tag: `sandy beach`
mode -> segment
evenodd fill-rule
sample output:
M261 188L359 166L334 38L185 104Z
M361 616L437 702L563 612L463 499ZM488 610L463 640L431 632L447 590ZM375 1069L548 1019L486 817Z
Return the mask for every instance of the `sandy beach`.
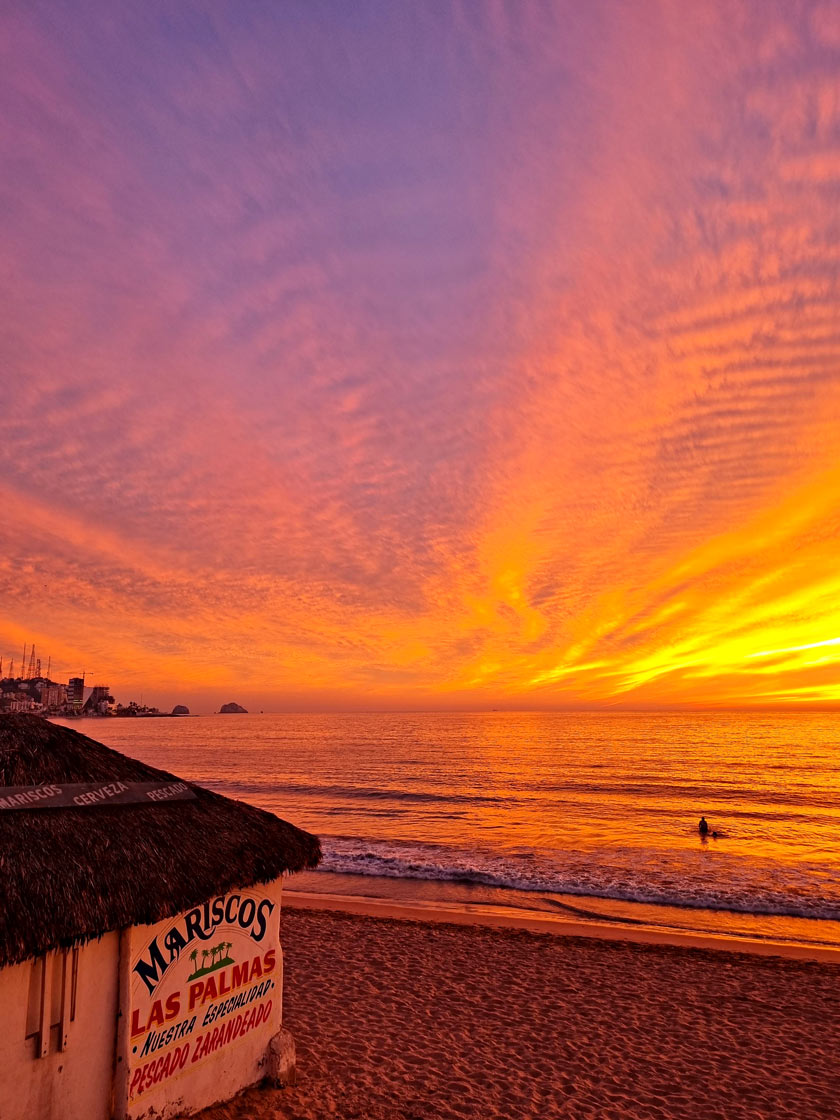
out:
M233 1101L201 1114L204 1120L320 1120L328 1117L343 1120L522 1120L554 1117L623 1120L748 1120L840 1116L836 1081L840 1042L839 968L834 964L714 950L551 935L522 930L387 919L285 907L281 922L285 959L285 1022L297 1043L298 1083L292 1089L247 1091Z

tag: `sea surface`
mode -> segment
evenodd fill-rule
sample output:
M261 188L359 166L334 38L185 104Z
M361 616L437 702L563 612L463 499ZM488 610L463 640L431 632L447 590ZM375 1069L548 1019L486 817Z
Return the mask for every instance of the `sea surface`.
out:
M421 713L234 715L162 719L109 719L74 721L76 729L137 758L275 813L322 837L323 869L291 878L289 889L445 904L480 904L573 917L840 945L840 716L823 713L495 713ZM719 836L702 841L696 827L702 813Z

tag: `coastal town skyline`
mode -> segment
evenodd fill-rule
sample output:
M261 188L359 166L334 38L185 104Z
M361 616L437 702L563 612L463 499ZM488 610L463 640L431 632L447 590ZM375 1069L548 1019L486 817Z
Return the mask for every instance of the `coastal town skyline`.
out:
M156 704L146 704L142 692L139 702L133 698L126 704L114 696L109 685L101 682L101 676L93 676L84 670L64 681L58 667L53 672L51 655L44 661L33 644L24 647L16 671L14 658L0 656L0 714L33 714L49 718L187 716L194 714L248 714L248 710L234 700L221 703L211 712L191 712L188 706L181 703L174 704L171 711L162 710Z
M837 706L840 701L840 621L836 545L840 516L838 339L840 171L840 7L830 3L516 5L113 5L89 0L72 6L9 5L0 13L5 327L0 425L0 652L15 659L26 642L48 650L65 676L95 670L120 694L208 712L232 697L251 710Z

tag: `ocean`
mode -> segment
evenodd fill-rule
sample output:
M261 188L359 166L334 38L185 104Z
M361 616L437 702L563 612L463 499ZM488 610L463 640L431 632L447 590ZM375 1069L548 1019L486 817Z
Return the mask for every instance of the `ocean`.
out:
M167 719L77 720L72 726L117 750L273 812L322 837L324 860L321 870L293 877L289 889L451 905L476 904L569 917L840 946L840 717L824 713L531 713L527 712L232 715ZM696 827L702 814L719 836L702 841Z

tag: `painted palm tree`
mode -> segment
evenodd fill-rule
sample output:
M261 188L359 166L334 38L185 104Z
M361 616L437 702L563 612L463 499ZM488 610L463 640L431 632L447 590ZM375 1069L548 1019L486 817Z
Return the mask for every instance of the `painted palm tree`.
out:
M208 950L204 949L202 951L202 959L203 963L202 967L206 969L206 959L209 954Z
M190 953L189 958L193 963L193 973L197 972L197 961L198 951L199 950L195 949Z

